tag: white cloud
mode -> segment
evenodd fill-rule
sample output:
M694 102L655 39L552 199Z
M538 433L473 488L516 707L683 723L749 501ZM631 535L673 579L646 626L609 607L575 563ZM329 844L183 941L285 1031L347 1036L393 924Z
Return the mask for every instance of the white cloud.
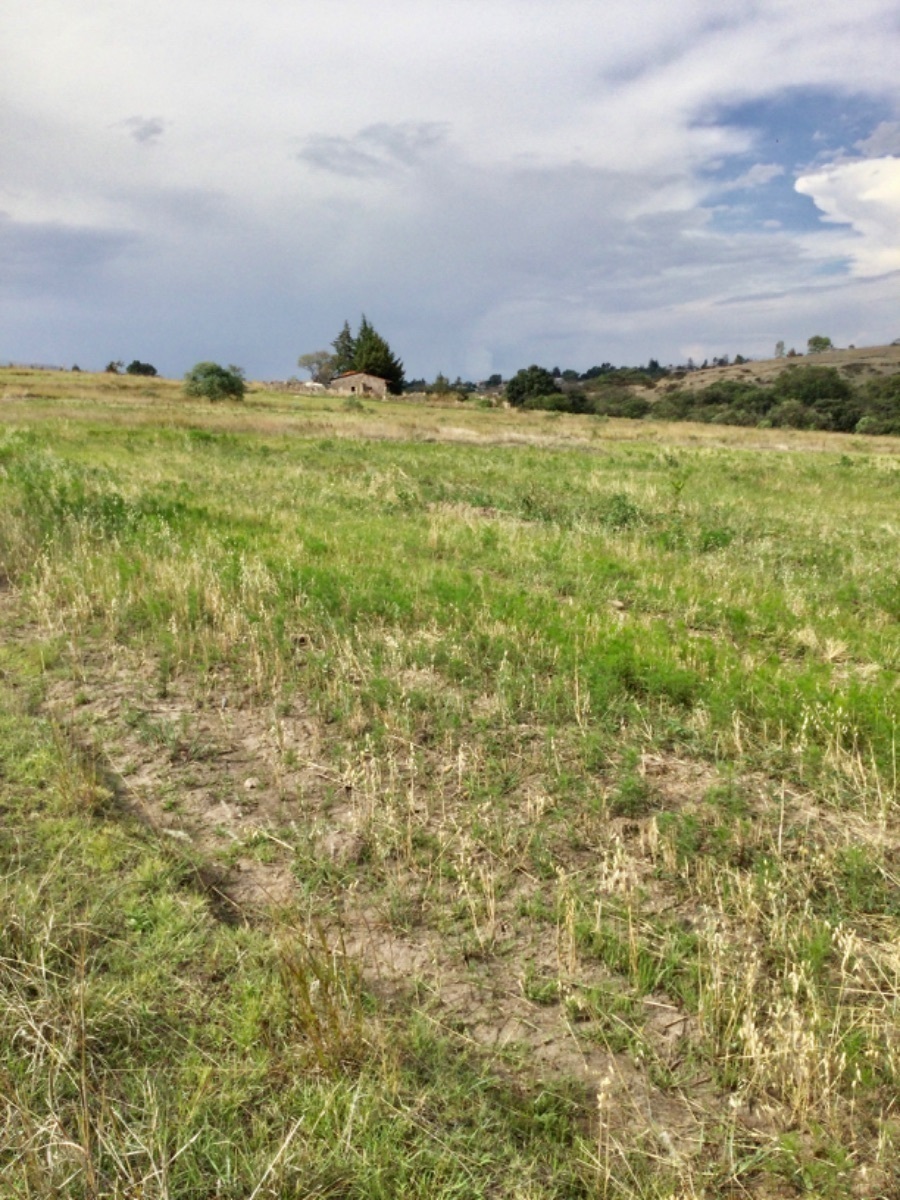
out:
M778 164L769 164L757 163L736 178L720 186L718 190L723 191L729 191L749 189L761 187L784 175L785 171L784 167Z
M795 185L797 191L810 197L824 214L824 220L833 224L849 226L853 234L837 233L826 243L829 254L842 254L851 260L853 274L857 276L877 275L900 269L900 158L885 157L855 161L844 161L830 165L817 172L798 178Z

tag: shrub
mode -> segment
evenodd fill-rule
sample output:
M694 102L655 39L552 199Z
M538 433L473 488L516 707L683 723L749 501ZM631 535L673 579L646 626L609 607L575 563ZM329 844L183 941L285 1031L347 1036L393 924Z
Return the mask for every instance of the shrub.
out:
M859 398L864 413L856 427L856 432L869 434L896 435L900 434L900 375L871 379L861 391Z
M148 363L144 363L135 359L126 368L126 372L131 375L150 376L157 376L157 369Z
M787 399L774 407L769 414L769 419L775 427L787 427L801 429L808 429L813 427L813 415L808 408L796 399Z
M605 501L600 518L601 523L608 528L616 530L621 530L644 523L645 515L641 509L630 496L624 493L617 492L608 496Z
M654 405L654 418L661 420L672 420L676 421L691 419L696 405L696 398L694 394L686 390L676 388L666 394Z
M202 362L195 365L185 376L184 390L187 395L215 401L228 398L243 399L246 390L243 371L239 367L231 366L227 368L212 362Z
M704 389L702 393L702 401L704 405L712 404L753 413L759 416L765 415L772 406L773 398L771 390L744 380L725 380L716 382Z
M652 407L651 402L643 396L638 395L628 387L607 386L596 392L592 398L592 410L599 415L637 419L647 416Z
M540 397L553 396L558 389L553 375L545 369L535 365L519 370L506 386L506 397L511 406L522 406L529 397Z
M518 403L523 410L565 412L573 412L570 397L557 390L554 394L538 394L528 395Z
M773 391L778 397L797 399L808 405L813 405L822 400L846 400L852 396L852 387L835 368L809 365L787 369L780 373L773 386Z
M807 365L786 370L779 375L773 386L773 392L778 399L788 402L798 402L808 410L807 416L798 427L802 427L849 432L853 430L862 415L862 410L850 383L834 368ZM775 424L794 424L794 421L778 420Z
M887 435L900 436L900 417L893 418L880 416L871 413L862 417L856 425L855 432L860 434L875 435Z

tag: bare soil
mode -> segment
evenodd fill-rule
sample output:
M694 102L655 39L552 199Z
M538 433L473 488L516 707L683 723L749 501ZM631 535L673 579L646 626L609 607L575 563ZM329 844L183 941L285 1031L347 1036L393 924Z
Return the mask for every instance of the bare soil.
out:
M388 877L375 877L365 868L367 830L353 772L336 772L326 751L326 733L299 702L289 712L252 703L223 672L202 681L174 677L161 686L159 665L125 647L82 655L58 674L48 687L46 708L68 737L99 763L98 777L120 807L154 829L170 851L200 862L217 908L226 908L226 919L261 921L300 920L358 967L366 984L388 1003L409 1004L448 1035L495 1058L497 1066L542 1078L575 1080L615 1112L611 1127L641 1125L660 1154L676 1159L699 1146L701 1124L717 1101L702 1080L692 1080L690 1094L655 1087L646 1066L677 1070L694 1032L692 1018L663 994L644 998L640 1042L632 1049L613 1048L593 1022L583 997L596 988L615 994L622 982L602 966L572 959L555 928L517 917L516 910L538 887L525 873L502 899L482 948L452 934L437 913L416 907L422 884L408 864L387 865ZM708 768L648 759L643 768L674 808L687 803L710 783ZM342 877L325 900L305 898L296 871L296 840L304 840L323 867ZM610 831L640 842L644 823L619 819ZM390 910L390 896L404 896L412 913L399 923ZM565 864L572 873L597 867L588 851ZM424 827L436 817L424 811L418 815ZM543 986L538 999L528 981Z

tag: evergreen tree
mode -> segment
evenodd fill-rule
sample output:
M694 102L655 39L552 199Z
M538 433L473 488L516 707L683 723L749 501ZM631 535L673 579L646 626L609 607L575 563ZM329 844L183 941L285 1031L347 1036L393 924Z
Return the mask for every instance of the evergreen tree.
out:
M363 316L356 341L355 369L380 377L387 381L389 391L393 394L398 394L402 391L404 382L404 364L394 355L385 339L381 337Z
M338 374L347 371L359 371L374 375L385 380L391 394L400 394L405 383L403 362L394 355L385 339L379 335L363 314L356 338L351 334L349 323L345 321L343 329L332 344L335 351L335 370Z
M348 321L345 320L343 328L332 344L334 349L333 364L334 374L339 374L356 369L355 363L356 349L356 339L353 338Z

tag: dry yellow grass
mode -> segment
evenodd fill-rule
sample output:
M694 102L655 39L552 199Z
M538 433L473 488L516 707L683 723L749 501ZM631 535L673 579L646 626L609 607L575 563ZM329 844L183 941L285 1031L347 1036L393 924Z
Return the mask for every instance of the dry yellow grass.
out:
M690 390L701 390L711 384L728 380L760 384L770 384L783 371L793 365L811 364L836 369L852 381L858 382L884 375L896 374L900 369L900 345L880 346L831 350L816 354L803 354L801 346L799 356L752 361L690 372L678 379L678 386ZM663 381L662 387L671 386L671 381Z

